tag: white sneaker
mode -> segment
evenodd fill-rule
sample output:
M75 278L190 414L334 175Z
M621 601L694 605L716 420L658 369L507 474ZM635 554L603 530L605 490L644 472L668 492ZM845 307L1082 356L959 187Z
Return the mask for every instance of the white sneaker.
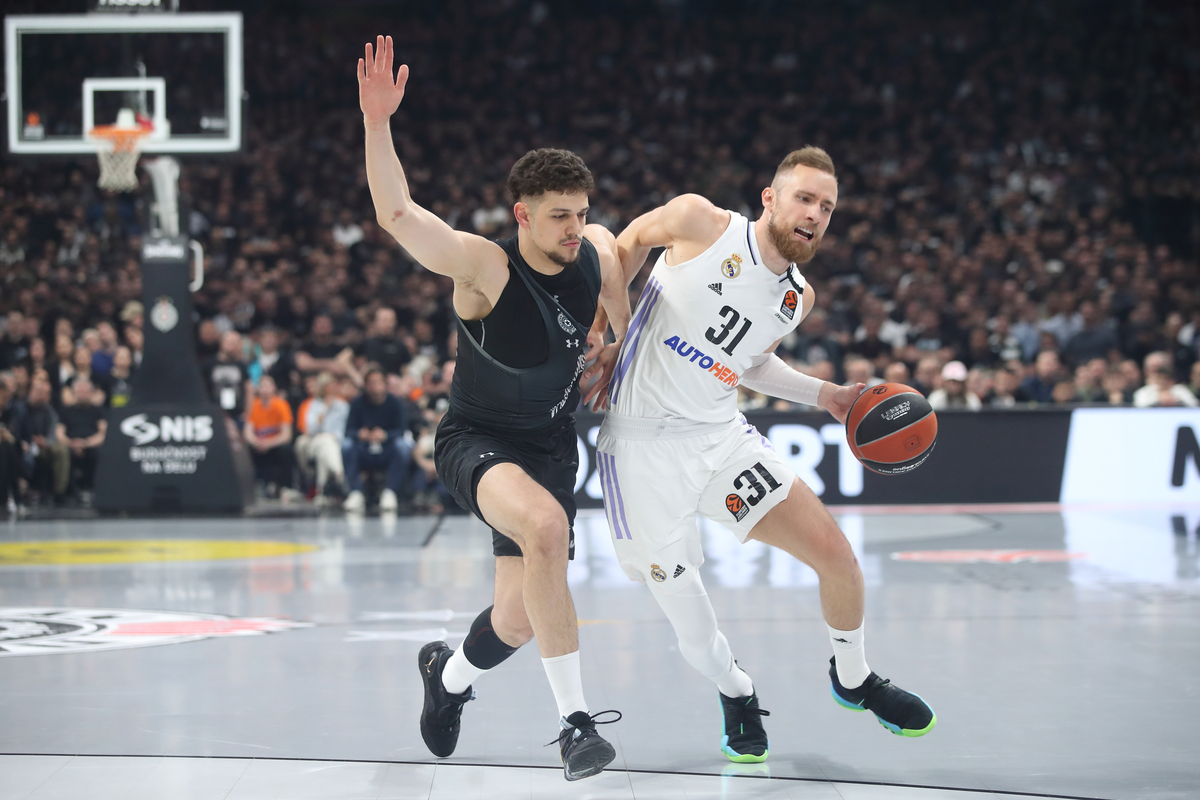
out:
M379 507L381 511L390 512L395 512L398 508L398 499L394 491L390 489L384 489L380 496Z
M365 508L366 503L364 495L361 491L352 491L343 503L343 507L346 511L355 512L362 512Z

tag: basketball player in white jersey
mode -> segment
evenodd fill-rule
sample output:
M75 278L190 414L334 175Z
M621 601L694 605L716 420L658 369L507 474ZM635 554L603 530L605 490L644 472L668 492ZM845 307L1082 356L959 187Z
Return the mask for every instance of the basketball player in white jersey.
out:
M823 504L737 411L737 386L827 410L841 423L864 385L841 387L799 373L773 354L778 344L814 306L814 291L796 269L815 255L837 202L838 188L833 162L821 148L807 147L787 155L762 197L764 212L755 222L694 195L683 195L633 221L617 239L625 276L632 281L653 246L666 248L651 273L611 376L601 366L584 374L584 381L600 376L589 395L608 382L608 412L596 443L609 526L620 563L631 579L645 582L671 622L686 660L719 687L725 718L722 751L735 762L762 762L769 754L753 680L739 668L721 631L698 571L703 559L695 517L698 513L725 526L742 541L752 538L776 546L811 566L819 576L822 606L833 650L830 672L834 700L853 711L871 710L885 727L899 736L924 736L937 721L926 702L878 677L867 665L863 648L864 582L850 545ZM606 323L598 314L591 336L601 339Z

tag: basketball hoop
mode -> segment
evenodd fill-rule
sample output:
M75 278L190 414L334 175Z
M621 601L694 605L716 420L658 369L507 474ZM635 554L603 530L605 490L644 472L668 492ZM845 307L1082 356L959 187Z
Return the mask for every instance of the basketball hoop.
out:
M137 163L145 140L153 131L153 124L146 118L138 119L130 109L121 109L116 124L95 126L89 132L89 137L96 146L100 167L99 188L112 191L127 192L135 190L139 186L136 171Z

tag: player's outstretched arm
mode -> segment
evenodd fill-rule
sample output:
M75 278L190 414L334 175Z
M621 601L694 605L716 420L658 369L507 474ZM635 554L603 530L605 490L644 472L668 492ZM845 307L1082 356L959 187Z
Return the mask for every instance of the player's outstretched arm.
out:
M719 238L729 223L729 212L718 208L700 195L684 194L673 199L663 206L646 213L634 220L616 239L626 287L640 271L652 247L664 247L674 252L671 260L678 263L700 254Z
M816 406L830 412L840 423L844 424L851 405L866 387L862 382L843 387L800 372L787 364L774 353L782 340L778 340L764 353L753 358L751 367L744 372L740 379L740 384L765 395L780 398L797 403ZM801 321L815 305L815 293L809 285L803 295L801 310Z
M409 74L408 65L400 65L393 78L393 42L391 37L378 36L375 48L366 43L364 58L358 61L357 73L365 130L366 172L378 222L421 264L429 270L462 281L471 281L490 264L503 265L506 258L498 245L481 237L455 230L430 212L413 202L403 169L396 153L390 130L390 119L403 98Z

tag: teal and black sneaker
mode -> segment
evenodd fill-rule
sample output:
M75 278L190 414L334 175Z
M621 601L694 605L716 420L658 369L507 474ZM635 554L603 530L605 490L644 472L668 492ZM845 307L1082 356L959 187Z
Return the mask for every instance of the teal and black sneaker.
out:
M768 755L768 739L761 721L761 716L769 716L770 712L759 708L758 699L756 693L746 697L730 698L719 692L724 718L722 741L722 751L731 761L739 763L759 763L765 761Z
M872 671L862 685L854 689L847 689L840 684L836 671L835 658L831 657L829 673L832 681L832 697L838 704L853 711L872 711L882 726L897 735L908 737L920 737L931 731L937 723L935 712L919 696L892 685L889 680L881 679Z

